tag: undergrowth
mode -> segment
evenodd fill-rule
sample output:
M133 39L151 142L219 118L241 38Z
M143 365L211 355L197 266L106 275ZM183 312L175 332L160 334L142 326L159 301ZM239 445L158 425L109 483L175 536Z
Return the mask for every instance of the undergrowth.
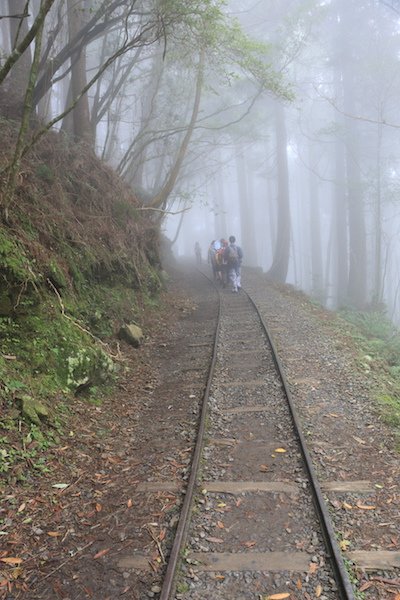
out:
M376 398L382 412L382 419L388 424L400 432L400 332L394 325L383 311L357 311L347 309L339 311L339 315L347 322L347 329L359 349L358 364L363 371L372 374L376 383Z
M158 247L158 227L146 213L140 211L134 193L85 146L69 142L65 136L51 133L21 165L23 173L7 221L0 221L0 415L0 472L21 482L18 473L22 464L26 472L44 473L46 468L44 455L73 410L75 394L94 389L96 394L88 394L88 402L99 404L104 387L113 383L118 369L116 333L125 322L141 325L146 309L157 309L161 287ZM11 123L0 120L3 153L0 153L0 168L7 158L5 149L12 146L15 133Z

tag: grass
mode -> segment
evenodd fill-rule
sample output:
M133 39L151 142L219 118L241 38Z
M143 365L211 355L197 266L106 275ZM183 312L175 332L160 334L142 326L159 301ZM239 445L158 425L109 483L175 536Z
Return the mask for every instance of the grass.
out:
M357 354L356 361L358 368L371 378L371 387L381 419L388 425L400 436L400 332L388 318L384 311L355 311L347 309L338 312L338 331L341 335L350 336ZM400 450L400 441L397 448Z

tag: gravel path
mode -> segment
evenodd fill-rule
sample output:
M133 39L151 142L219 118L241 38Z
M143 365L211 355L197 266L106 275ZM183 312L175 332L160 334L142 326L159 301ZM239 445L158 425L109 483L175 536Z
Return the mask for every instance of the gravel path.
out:
M357 555L351 552L399 551L400 466L393 431L380 421L371 391L371 380L369 374L360 372L350 341L344 339L335 326L335 316L311 304L304 296L288 287L270 285L264 276L250 272L245 277L245 286L253 296L270 329L288 377L296 406L301 416L313 462L322 483L337 480L348 482L363 480L367 483L365 492L326 493L326 499L342 548L350 563ZM390 570L356 570L357 588L364 591L364 597L373 600L397 597L400 589L400 563L397 557L397 567Z

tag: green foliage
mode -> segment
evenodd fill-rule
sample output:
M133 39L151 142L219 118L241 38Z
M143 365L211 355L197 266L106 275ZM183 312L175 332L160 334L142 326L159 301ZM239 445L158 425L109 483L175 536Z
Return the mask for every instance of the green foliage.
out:
M347 309L343 309L339 313L343 318L357 327L366 339L375 338L386 340L394 334L395 330L394 326L387 317L384 312L376 311L355 311Z
M54 180L54 174L50 167L49 167L45 164L41 164L36 167L36 175L43 180L51 184Z
M228 17L224 12L225 2L220 0L192 0L184 3L179 0L163 0L160 7L167 35L173 39L175 43L169 47L168 52L169 59L182 61L192 70L201 48L205 51L208 68L219 75L219 79L229 85L235 80L242 78L252 81L258 87L273 93L288 100L292 100L294 96L288 85L284 83L283 75L272 68L273 57L271 45L254 39L247 35L243 30L239 21Z
M37 281L37 275L34 273L32 261L28 259L23 248L18 242L16 238L11 235L8 231L0 225L0 273L9 285L17 284L23 282Z
M378 400L384 410L383 413L383 418L386 423L396 428L400 428L400 397L395 397L389 394L382 394L378 396Z
M358 579L355 571L355 567L352 561L343 556L343 561L347 572L348 572L350 582L353 586L354 596L356 600L365 600L365 593L357 590L357 588L359 585L359 579Z
M349 331L360 350L360 365L367 372L373 370L380 390L377 394L377 401L381 408L381 417L388 425L400 430L400 333L397 329L389 320L383 311L360 312L360 311L343 310L339 313L351 326Z
M137 208L131 204L127 203L126 201L120 200L116 200L112 206L112 214L117 223L120 227L125 228L127 223L131 220L137 220L138 212Z
M384 312L376 311L352 311L347 309L340 311L339 314L355 327L353 335L363 347L367 354L384 361L391 367L394 367L393 374L396 373L396 367L400 367L400 333L386 316Z
M61 287L63 288L67 286L67 281L65 276L62 270L55 259L52 259L50 262L48 267L49 271L49 275L51 279L55 282L57 287Z
M35 425L31 424L26 432L18 430L16 426L10 427L9 421L0 421L0 427L7 431L13 431L14 435L13 445L9 443L9 439L7 435L0 437L0 473L7 478L12 476L20 482L27 480L27 471L26 466L28 462L36 474L41 474L48 473L50 470L47 464L46 451L59 443L59 438L56 430L50 429L44 432Z

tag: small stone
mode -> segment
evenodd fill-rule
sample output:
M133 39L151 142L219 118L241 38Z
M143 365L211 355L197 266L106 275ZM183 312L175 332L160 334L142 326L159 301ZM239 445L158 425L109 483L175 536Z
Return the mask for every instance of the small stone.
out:
M135 347L139 347L143 340L143 333L140 327L133 324L126 324L119 329L118 336L119 338L125 341L129 344Z

